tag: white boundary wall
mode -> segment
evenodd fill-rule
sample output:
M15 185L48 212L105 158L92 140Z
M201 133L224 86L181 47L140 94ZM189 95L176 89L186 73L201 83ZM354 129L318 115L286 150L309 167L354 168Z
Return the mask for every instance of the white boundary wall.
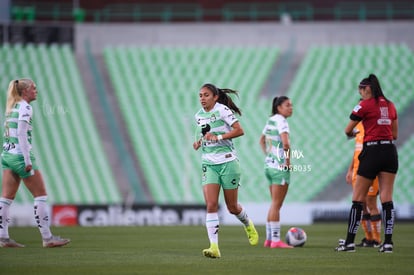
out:
M324 218L328 221L333 220L343 220L345 224L351 204L352 203L320 202L314 203L306 203L302 204L298 203L291 203L283 206L281 212L281 222L285 225L308 225L314 223L316 219ZM33 214L33 206L28 204L25 205L13 204L10 210L11 218L11 222L10 227L15 226L36 226ZM248 214L257 225L265 225L269 203L245 203L244 206ZM395 205L397 216L397 224L399 220L414 220L414 206L407 204L402 205ZM220 220L222 225L240 225L240 223L235 216L229 214L225 206L222 203L220 213ZM119 224L110 224L113 225L126 225L121 223ZM185 210L185 206L178 206L181 207Z
M414 49L414 21L373 22L314 22L283 24L279 22L261 23L172 23L168 24L160 23L112 24L80 24L75 26L75 49L78 54L83 54L85 50L85 41L90 42L92 54L101 54L103 48L110 45L115 46L126 45L124 46L139 45L164 46L224 45L228 46L235 45L273 45L285 50L293 46L296 53L304 53L310 46L317 45L393 43L405 43Z

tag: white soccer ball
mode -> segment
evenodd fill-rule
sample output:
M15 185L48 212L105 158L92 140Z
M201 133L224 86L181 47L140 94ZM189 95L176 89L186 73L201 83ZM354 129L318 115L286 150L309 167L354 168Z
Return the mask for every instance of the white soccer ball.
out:
M304 245L307 239L307 235L305 231L301 228L297 227L293 227L289 229L286 234L286 243L292 246L296 247L300 247Z

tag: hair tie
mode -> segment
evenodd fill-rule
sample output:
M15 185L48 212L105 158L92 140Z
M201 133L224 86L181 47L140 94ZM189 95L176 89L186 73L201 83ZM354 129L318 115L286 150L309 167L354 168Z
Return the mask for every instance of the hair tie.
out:
M16 80L13 82L17 85L19 81L20 80Z

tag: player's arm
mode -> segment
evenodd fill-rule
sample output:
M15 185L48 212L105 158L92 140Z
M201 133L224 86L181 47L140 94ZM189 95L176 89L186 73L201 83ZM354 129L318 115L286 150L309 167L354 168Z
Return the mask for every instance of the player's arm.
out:
M347 183L350 184L352 183L353 168L354 164L354 159L353 157L349 166L346 174L346 178L345 178Z
M262 134L260 137L259 142L261 148L264 154L267 154L266 145L266 136Z
M350 120L348 124L345 129L345 134L348 135L346 136L351 138L354 137L358 133L354 131L354 129L359 122L358 120Z
M206 140L217 141L225 139L230 139L238 137L244 135L244 131L239 122L237 121L231 125L232 129L232 130L226 133L221 135L217 135L217 136L209 132L205 135Z
M290 166L290 147L289 134L288 132L284 132L280 134L281 139L284 152L287 152L287 154L285 154L285 164L288 166Z
M30 147L27 134L29 126L28 122L23 120L19 120L18 122L17 135L19 144L24 158L25 166L25 171L27 172L31 170L32 168L32 163L30 157Z

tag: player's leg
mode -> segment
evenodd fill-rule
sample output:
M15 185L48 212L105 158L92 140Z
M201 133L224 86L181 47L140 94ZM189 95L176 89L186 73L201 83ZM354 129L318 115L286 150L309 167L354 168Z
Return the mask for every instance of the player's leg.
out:
M258 234L255 228L253 221L249 218L247 213L245 209L238 203L238 190L240 179L240 167L238 161L232 161L223 165L223 169L221 173L220 181L223 187L224 193L224 197L228 211L236 217L244 226L250 245L257 245L258 241Z
M2 194L0 198L0 247L24 247L24 245L17 243L9 237L8 225L10 220L9 211L11 204L12 204L19 187L20 181L20 177L9 169L4 169L3 166L2 185Z
M281 235L280 210L283 204L285 198L288 191L288 184L290 180L290 175L288 171L281 171L277 169L271 168L265 169L265 174L268 180L269 184L269 189L271 198L271 202L268 213L267 218L266 228L267 234L267 238L264 244L265 247L278 248L292 248L280 239Z
M43 240L43 247L57 247L65 245L70 242L70 240L61 238L57 236L53 236L51 232L49 223L50 219L48 208L47 199L47 195L45 186L41 172L38 170L34 170L34 174L30 176L23 178L24 183L33 196L34 198L34 213L35 219Z
M218 175L213 166L202 165L203 176L202 178L204 201L205 199L207 215L206 216L206 228L210 244L209 248L203 250L203 255L207 257L213 258L217 258L221 257L218 245L219 228L218 205L220 186L218 183Z
M378 175L379 180L380 198L382 205L382 216L384 228L384 243L380 248L380 252L392 252L393 246L392 238L395 218L395 211L393 203L393 188L396 174L392 173L384 172L380 172L379 177Z
M339 251L344 251L351 252L355 251L355 247L354 240L362 219L363 207L369 187L373 180L359 175L358 174L355 186L353 190L352 205L349 213L347 235L345 243L341 244L334 250Z
M280 210L282 206L288 190L288 184L284 183L283 185L279 184L272 184L270 187L271 196L272 200L271 201L271 205L269 210L268 217L270 227L271 235L271 243L270 248L293 248L282 241L281 240L281 233L280 214Z
M364 203L363 208L363 213L361 221L361 225L363 229L364 233L364 237L361 242L361 243L356 245L356 246L365 247L371 247L372 245L373 239L371 223L371 215L367 207L367 203Z
M377 199L379 193L378 178L376 178L373 182L372 186L370 186L369 191L367 195L366 201L366 205L370 214L370 219L372 235L372 240L373 238L372 245L374 247L378 247L381 242L381 216L380 212L378 208Z

